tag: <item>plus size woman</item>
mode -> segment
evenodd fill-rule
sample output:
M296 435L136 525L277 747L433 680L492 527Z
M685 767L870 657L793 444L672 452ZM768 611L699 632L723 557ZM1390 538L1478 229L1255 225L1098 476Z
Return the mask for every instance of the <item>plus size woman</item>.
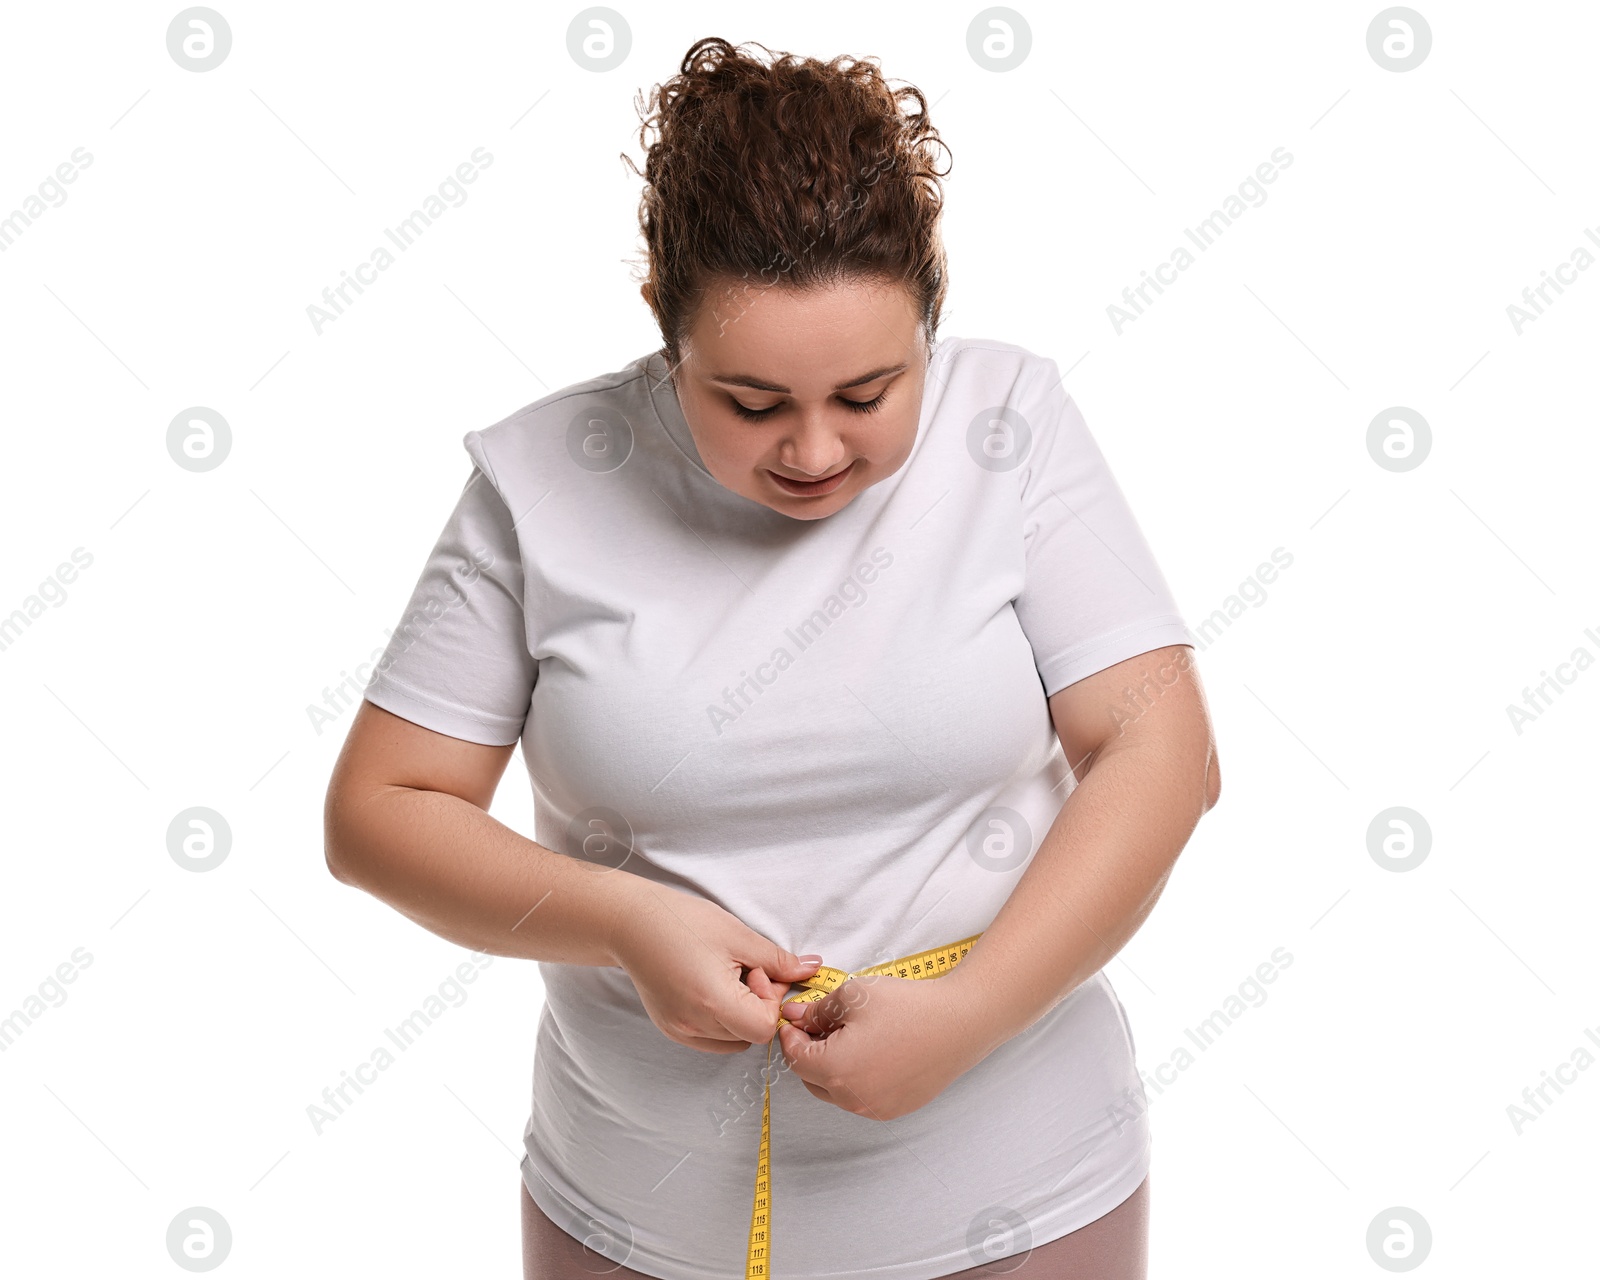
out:
M871 60L768 59L707 38L651 96L641 221L649 269L641 290L662 335L659 350L555 392L463 438L471 468L357 713L328 790L327 853L331 871L461 946L539 962L544 986L521 1171L525 1277L648 1276L692 1280L972 1277L1135 1279L1145 1275L1150 1137L1128 1020L1103 967L1143 922L1221 782L1189 635L1160 569L1054 361L1005 340L938 336L946 285L935 134L916 88L890 89ZM930 981L861 974L812 1004L779 1006L823 965L848 973L976 936L960 961ZM532 840L486 811L519 740L536 806ZM752 1265L752 1196L770 1087L770 1200Z

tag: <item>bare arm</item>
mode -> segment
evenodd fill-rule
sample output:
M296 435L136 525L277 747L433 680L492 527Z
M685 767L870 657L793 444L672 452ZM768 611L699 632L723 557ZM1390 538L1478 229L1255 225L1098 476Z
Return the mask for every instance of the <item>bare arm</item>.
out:
M1134 657L1058 691L1049 701L1052 720L1078 782L1005 905L965 959L944 978L966 994L957 1004L974 1018L973 1031L992 1049L1030 1026L1108 962L1147 918L1194 827L1220 796L1220 780L1213 731L1189 646L1171 646ZM1129 700L1128 689L1143 691Z
M330 872L340 881L367 891L431 931L464 947L497 955L585 965L616 966L616 925L644 882L627 871L604 869L548 849L506 827L486 812L515 746L486 746L435 733L362 700L333 772L325 802L325 855Z

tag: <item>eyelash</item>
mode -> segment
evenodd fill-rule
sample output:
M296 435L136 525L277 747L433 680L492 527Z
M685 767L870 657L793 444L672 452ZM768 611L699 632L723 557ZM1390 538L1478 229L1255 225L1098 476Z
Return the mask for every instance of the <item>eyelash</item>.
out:
M730 398L730 405L736 414L750 421L763 421L776 412L779 407L775 405L763 410L753 410L743 405L735 399ZM872 400L864 402L859 402L848 400L843 401L853 412L866 413L877 411L882 405L887 395L887 389Z

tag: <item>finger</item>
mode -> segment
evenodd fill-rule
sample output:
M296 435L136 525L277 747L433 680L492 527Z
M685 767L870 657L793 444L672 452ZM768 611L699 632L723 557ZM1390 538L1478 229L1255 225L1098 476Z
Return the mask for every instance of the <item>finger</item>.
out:
M730 1054L742 1052L752 1047L750 1042L699 1037L692 1037L686 1040L676 1040L675 1042L700 1051L718 1054Z
M785 996L788 984L774 983L765 970L758 966L749 969L744 982L763 1002L780 1000Z
M717 1021L733 1035L739 1036L752 1043L766 1043L772 1038L780 1012L780 1003L787 998L791 989L797 989L793 983L774 982L762 966L753 966L727 1001L715 1010Z
M774 983L761 968L757 967L751 970L746 980L749 987L772 1011L773 1020L767 1032L768 1039L777 1025L776 1019L781 1016L779 1010L783 1002L793 994L807 989L795 984L783 983Z
M805 993L805 988L791 988L790 993L784 996L778 1007L779 1018L808 1032L815 1030L809 1019L810 1012L815 1006L813 1002L805 1000L798 1000L793 997Z
M791 1025L778 1028L780 1047L789 1066L809 1087L814 1085L825 1090L820 1096L831 1102L821 1081L827 1071L828 1043L826 1039L809 1035L800 1028Z
M752 929L745 940L745 945L736 951L736 957L743 966L750 968L761 967L773 980L795 982L814 975L821 963L821 955L811 954L801 957L775 944Z
M841 1107L840 1101L829 1088L818 1082L827 1041L812 1038L794 1026L785 1026L779 1028L779 1037L787 1062L807 1090L817 1099Z
M817 989L803 983L775 984L776 988L782 992L782 1000L786 1001L804 996Z
M764 1003L770 1002L776 1008L792 996L810 989L800 984L773 981L762 967L758 966L749 970L744 979L746 985L762 999Z
M729 1018L712 1011L709 1023L705 1023L698 1029L704 1034L668 1034L669 1039L687 1046L709 1052L740 1053L754 1044L766 1044L771 1038L774 1024L769 1022L756 1035L747 1035L731 1023ZM746 990L744 998L754 1000L755 996Z
M804 1002L798 1005L786 1003L779 1008L782 1015L814 1035L825 1036L843 1025L852 1005L845 997L853 984L847 981L838 989L813 1002ZM799 1017L791 1016L790 1009L797 1009Z

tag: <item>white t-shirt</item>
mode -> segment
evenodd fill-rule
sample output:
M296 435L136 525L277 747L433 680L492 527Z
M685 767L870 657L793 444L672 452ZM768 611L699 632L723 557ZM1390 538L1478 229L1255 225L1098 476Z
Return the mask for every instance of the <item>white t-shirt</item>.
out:
M523 743L541 845L705 896L781 946L849 971L983 932L1011 893L1073 784L1045 702L1058 689L1139 653L1193 641L1141 532L1053 361L1006 342L948 338L934 344L913 450L901 468L822 520L797 520L723 487L702 464L659 352L553 393L463 440L474 467L365 697L397 715L447 735L485 744ZM771 1263L776 1280L871 1275L881 1280L928 1280L1049 1242L1111 1211L1149 1171L1145 1101L1126 1015L1103 971L917 1111L885 1123L849 1113L810 1094L773 1045ZM759 1138L765 1045L717 1056L672 1042L653 1025L624 969L540 962L547 997L538 1028L522 1178L551 1220L618 1263L667 1280L743 1280Z

